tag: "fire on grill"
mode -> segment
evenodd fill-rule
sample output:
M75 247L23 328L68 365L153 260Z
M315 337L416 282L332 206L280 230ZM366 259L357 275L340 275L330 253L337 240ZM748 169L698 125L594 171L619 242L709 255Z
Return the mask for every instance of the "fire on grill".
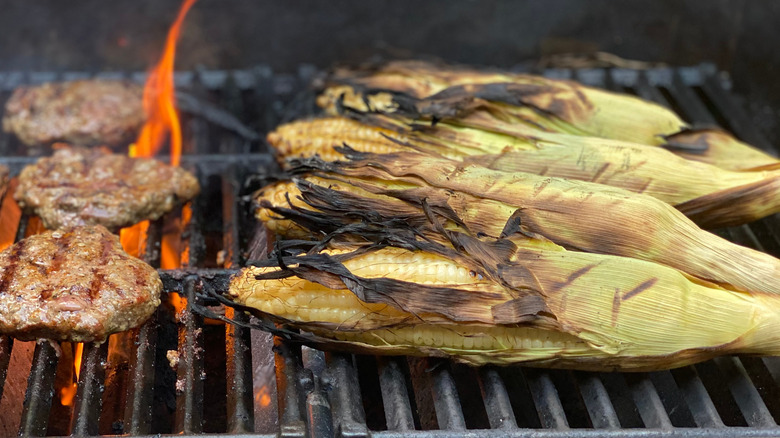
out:
M171 30L160 63L147 77L142 100L145 126L124 122L92 131L76 122L52 136L35 138L18 97L8 117L24 147L11 136L0 137L0 149L40 155L51 141L80 141L48 158L8 160L13 178L0 181L3 196L0 241L6 258L23 264L32 288L58 289L57 268L84 279L52 301L67 314L88 317L85 304L109 294L132 296L137 287L158 294L149 283L162 282L161 307L96 314L98 325L120 314L128 319L87 337L63 324L31 336L90 341L151 319L129 331L112 334L107 343L23 342L26 337L0 337L0 430L7 434L44 435L252 433L323 436L415 435L415 429L438 429L457 437L467 429L501 429L512 435L527 429L646 427L661 433L672 427L747 426L772 433L780 409L777 358L751 356L778 355L777 249L760 231L777 211L777 159L720 129L691 123L711 117L690 100L690 86L717 95L703 70L699 79L673 87L675 113L657 105L573 83L522 74L410 62L331 73L316 101L326 112L311 120L314 98L307 90L296 99L289 91L308 87L310 77L268 76L263 70L182 74L175 84L212 98L252 125L263 111L261 129L277 152L273 158L245 127L211 107L179 115L175 102L198 107L198 102L174 93L174 45L192 0L186 0ZM80 146L114 143L129 130L139 135L124 157ZM73 226L100 222L118 231L124 254L101 228L46 231L60 222ZM109 261L96 267L69 249L75 246ZM618 87L609 69L601 79L582 75L594 85ZM31 208L36 190L50 197L44 207ZM171 150L170 167L153 158L167 146ZM629 81L621 85L641 95L645 83ZM635 374L593 373L572 370L635 370ZM100 199L82 201L81 191L100 193ZM3 289L15 279L0 267ZM34 322L14 313L13 325ZM140 203L116 201L122 192ZM713 234L702 229L738 225ZM493 367L519 363L542 368ZM258 181L276 180L255 193Z

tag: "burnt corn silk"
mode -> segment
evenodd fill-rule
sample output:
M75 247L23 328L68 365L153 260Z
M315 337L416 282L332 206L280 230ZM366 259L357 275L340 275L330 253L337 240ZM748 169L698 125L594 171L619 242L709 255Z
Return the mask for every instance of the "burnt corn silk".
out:
M347 151L351 161L329 163L315 158L297 161L295 186L288 182L265 188L257 194L258 208L255 214L262 220L274 219L276 231L283 235L291 228L302 234L307 229L319 237L351 223L373 220L397 220L424 228L436 218L442 218L441 227L479 235L498 237L519 234L560 245L570 250L629 257L663 264L724 288L747 292L780 294L780 261L767 254L734 244L701 229L674 208L652 197L598 184L517 172L509 173L422 154L409 152L375 155ZM297 218L296 225L287 220ZM330 222L330 228L321 228Z
M339 248L278 257L243 270L230 284L230 295L237 303L257 309L263 316L305 332L292 335L320 348L372 354L440 356L475 365L524 363L528 365L602 371L648 371L678 367L726 354L780 355L780 294L731 291L657 263L616 256L568 251L551 243L525 238L483 241L455 232L449 233L451 247L387 230L397 246L339 244Z
M328 80L328 86L318 98L318 104L332 115L352 110L390 113L401 112L434 121L453 120L468 126L490 129L494 119L524 125L545 131L606 138L668 148L684 158L708 163L725 169L740 170L777 168L780 160L738 140L728 133L716 127L691 127L671 111L653 103L631 96L590 87L572 81L551 79L532 75L480 70L414 61L388 63L377 67L336 70Z
M411 118L395 114L362 114L355 120L344 117L330 117L297 121L282 125L268 135L268 141L276 150L281 165L285 167L291 158L306 158L317 156L327 161L344 160L337 148L345 144L359 152L382 153L414 151L455 159L501 171L514 172L518 171L599 183L649 195L672 205L702 227L711 228L743 224L780 211L780 170L732 171L704 163L685 159L665 149L618 140L546 132L523 125L495 120L490 130L440 122L433 126L417 123Z

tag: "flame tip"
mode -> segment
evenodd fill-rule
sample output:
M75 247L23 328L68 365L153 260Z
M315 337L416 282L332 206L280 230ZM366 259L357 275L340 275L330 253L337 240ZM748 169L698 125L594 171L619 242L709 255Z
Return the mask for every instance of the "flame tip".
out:
M148 119L142 128L134 145L129 152L130 156L150 157L155 155L165 142L166 135L170 138L171 166L179 166L182 147L182 139L180 123L175 105L174 66L176 45L184 18L196 0L185 0L180 9L176 18L169 31L161 58L157 65L150 71L145 84L143 94L143 107Z

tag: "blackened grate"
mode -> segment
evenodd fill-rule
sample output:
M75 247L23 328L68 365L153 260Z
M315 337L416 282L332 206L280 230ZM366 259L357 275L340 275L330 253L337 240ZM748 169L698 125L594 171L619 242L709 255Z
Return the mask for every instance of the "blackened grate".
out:
M19 435L74 435L123 434L133 436L218 434L222 435L283 436L405 437L536 436L541 437L780 436L780 358L723 358L671 371L629 374L576 372L509 367L471 368L437 359L357 356L327 353L281 342L264 333L218 323L187 311L177 316L168 302L163 304L149 323L127 334L115 335L112 344L125 344L122 358L110 353L108 344L85 347L76 399L71 407L60 406L58 363L71 360L66 347L43 342L33 346L0 336L0 408L16 407L20 413L8 420ZM192 219L181 234L184 249L188 251L188 265L179 270L161 271L167 292L178 292L188 300L188 307L214 305L202 296L204 287L224 290L228 276L246 260L264 252L263 230L250 218L243 199L247 177L256 172L266 172L275 166L263 143L238 134L222 117L190 102L196 113L185 118L185 166L197 173L204 191L191 205ZM611 69L547 70L545 74L632 93L670 107L691 123L721 124L745 141L776 153L771 144L751 127L751 121L728 92L728 84L710 65L691 68L636 70ZM296 75L275 74L265 67L239 71L180 72L176 85L202 101L211 101L263 135L282 121L315 111L310 95L302 91L318 71L305 65ZM735 242L780 256L780 222L776 215L753 224L717 231ZM0 72L0 104L18 84L92 76L84 73L30 73ZM153 266L160 267L160 241L181 216L179 211L150 224L143 258ZM0 161L10 166L14 175L34 158L11 137L0 133ZM20 240L34 220L22 215L15 233ZM103 73L97 76L144 79L144 74ZM179 366L170 367L167 351L179 351ZM24 372L23 399L14 384Z

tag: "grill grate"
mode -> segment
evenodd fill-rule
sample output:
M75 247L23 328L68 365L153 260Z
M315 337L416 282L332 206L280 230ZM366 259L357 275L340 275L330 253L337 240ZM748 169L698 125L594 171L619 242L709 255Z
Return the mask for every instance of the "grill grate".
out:
M189 311L177 319L168 296L151 320L136 330L112 336L112 345L126 345L121 358L109 353L109 344L85 347L74 407L62 409L56 386L60 361L70 360L55 343L41 342L34 346L23 402L6 382L21 367L11 357L28 345L0 336L0 394L3 406L24 405L12 426L22 436L123 434L134 436L157 434L195 435L200 434L271 436L417 437L522 436L554 437L755 436L780 435L780 359L727 357L670 371L631 374L578 372L510 367L470 368L437 359L357 356L327 353L286 343L267 334L240 327L220 325ZM228 276L246 260L256 258L266 250L262 231L247 214L243 185L250 173L275 167L264 145L234 134L229 125L208 123L221 117L201 112L184 120L186 143L182 164L197 174L204 190L191 206L192 218L181 237L189 262L180 270L161 271L167 292L178 292L187 299L187 307L214 305L200 293L204 286L224 290ZM720 124L742 139L776 153L771 144L756 131L711 65L697 67L640 71L619 69L546 70L546 75L632 93L670 107L691 123ZM315 111L309 94L300 92L317 72L312 66L302 66L297 75L276 74L266 67L237 71L180 72L176 75L177 86L202 99L212 101L263 134L281 122ZM726 238L780 257L780 224L776 215L752 224L718 231ZM89 77L86 73L32 73L0 72L0 104L18 84ZM161 239L181 213L176 212L150 224L142 257L153 266L161 266ZM12 137L0 134L0 161L10 166L14 175L34 159ZM22 215L16 233L17 241L26 235L31 218ZM143 82L145 75L104 72L99 77L127 77ZM179 351L179 363L174 372L166 356L167 350ZM54 412L66 412L71 417L64 429ZM227 316L246 322L250 318L225 309Z

